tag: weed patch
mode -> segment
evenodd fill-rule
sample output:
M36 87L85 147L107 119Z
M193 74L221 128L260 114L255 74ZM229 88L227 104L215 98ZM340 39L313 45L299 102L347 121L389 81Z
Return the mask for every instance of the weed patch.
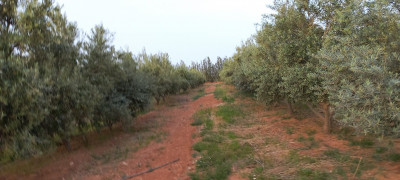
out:
M227 105L219 106L216 113L217 116L221 116L224 121L230 124L233 124L236 120L239 117L243 117L244 115L244 114L240 107L234 105L228 104Z
M289 127L288 126L284 127L284 128L286 132L286 134L290 134L289 135L293 134L293 129L294 131L293 127Z
M306 129L306 133L308 136L312 136L316 134L316 130L312 130L308 129L307 131Z
M307 137L307 138L303 136L299 136L297 139L298 142L302 142L305 146L305 148L306 150L314 148L319 147L319 143L316 141L314 137L310 136Z
M344 177L347 175L345 174L351 174L356 172L356 177L361 177L363 171L371 169L375 168L374 167L373 163L368 162L368 160L364 158L353 158L346 154L342 154L338 149L331 149L324 151L324 155L342 164L341 166L336 168L333 172Z
M191 99L196 100L202 97L208 93L205 93L205 89L203 88L201 89L197 92L197 94Z
M298 179L304 180L308 180L310 179L315 180L319 180L332 179L334 178L330 178L328 173L323 171L315 170L308 168L303 168L299 170L298 169L297 175L298 173Z
M227 93L225 89L223 89L219 86L217 86L214 92L214 96L216 99L220 99L224 97L225 95L226 97L226 93Z
M222 100L227 103L233 103L235 100L236 99L232 96L226 95L222 97Z
M189 174L192 180L203 179L227 179L231 172L232 167L234 163L238 161L247 157L253 151L251 146L246 143L242 144L236 140L230 141L232 142L221 143L224 138L220 133L209 133L202 141L195 144L193 148L201 154L201 158L196 162L196 172Z
M390 153L392 154L388 154L387 157L390 161L399 162L400 160L400 154L398 153Z
M208 121L212 121L210 119L211 113L211 109L209 108L205 109L204 109L196 112L192 117L194 121L190 124L193 126L199 126L203 124L204 123L208 123L206 122L211 123Z
M387 147L386 147L376 147L375 149L375 153L380 154L384 153L389 150L388 149Z
M373 146L374 145L374 141L370 138L363 138L360 140L350 140L350 145L353 146L359 146L363 148L369 148Z

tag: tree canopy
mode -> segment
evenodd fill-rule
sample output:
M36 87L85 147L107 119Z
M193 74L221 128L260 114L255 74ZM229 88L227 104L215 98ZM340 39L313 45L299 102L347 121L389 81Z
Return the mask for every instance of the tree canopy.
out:
M333 119L341 125L354 127L358 132L391 135L398 135L400 122L399 115L399 66L400 24L399 5L396 1L382 0L371 1L361 0L348 1L306 0L294 0L292 1L276 1L272 8L276 12L266 16L261 24L261 29L252 37L238 48L232 60L225 63L221 75L224 80L243 90L253 92L259 100L267 104L284 101L288 104L289 110L293 112L292 104L299 103L307 105L316 114L324 120L324 130L329 133ZM319 109L324 112L322 115Z

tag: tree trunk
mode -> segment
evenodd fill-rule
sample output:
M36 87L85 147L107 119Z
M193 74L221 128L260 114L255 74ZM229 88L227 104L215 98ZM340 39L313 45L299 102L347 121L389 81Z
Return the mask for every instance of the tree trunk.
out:
M71 152L72 150L69 140L65 139L62 140L64 145L68 152Z
M156 103L158 106L160 102L160 98L155 98L156 99Z
M89 142L86 135L84 133L82 136L82 140L84 145L87 146L89 145Z
M324 114L323 114L317 111L319 110L314 109L312 105L311 104L307 104L307 105L313 113L323 120L324 122L323 129L324 133L330 133L332 128L333 114L330 109L330 104L328 103L324 103L322 104L323 108L322 110Z
M109 123L108 126L108 127L111 133L112 129L113 123Z
M79 131L82 137L83 144L86 146L88 146L89 142L85 133L84 132L83 128L80 126L79 127Z
M288 100L286 100L289 112L290 115L293 115L293 111L294 113L293 109L292 102L291 102Z
M330 104L328 103L324 103L323 106L323 110L325 115L324 120L324 125L323 129L325 133L331 133L332 127L332 113L330 109Z

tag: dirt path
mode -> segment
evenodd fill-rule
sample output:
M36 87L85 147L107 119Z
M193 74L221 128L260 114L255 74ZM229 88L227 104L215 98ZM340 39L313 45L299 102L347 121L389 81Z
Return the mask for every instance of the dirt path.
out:
M221 102L214 98L212 93L215 89L215 84L206 84L207 88L205 90L206 93L210 93L192 102L191 96L176 97L178 101L183 102L178 105L173 107L163 107L157 111L152 112L142 116L139 121L146 121L149 117L151 118L153 113L159 113L165 118L163 127L161 129L169 135L161 142L154 142L132 154L132 158L124 160L116 169L104 167L103 173L94 175L83 176L83 179L101 179L105 177L112 176L117 171L128 176L142 172L154 167L179 159L179 161L177 162L149 173L131 179L134 180L149 179L189 179L188 172L195 167L194 160L192 156L193 152L192 147L196 140L192 135L196 132L196 127L189 125L193 122L192 117L193 114L200 109L215 106Z

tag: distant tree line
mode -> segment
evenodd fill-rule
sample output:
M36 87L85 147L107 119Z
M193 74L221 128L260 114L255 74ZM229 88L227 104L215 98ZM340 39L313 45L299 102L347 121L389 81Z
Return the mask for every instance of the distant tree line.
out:
M386 135L399 135L400 131L400 17L400 1L382 0L340 0L336 1L324 0L290 0L288 1L276 1L272 8L276 13L265 16L257 33L239 47L231 60L225 62L220 75L224 81L234 84L237 88L251 92L261 101L267 104L272 104L278 102L286 102L291 113L294 111L293 104L302 104L307 106L324 121L324 129L326 133L331 131L332 122L336 121L340 125L354 127L359 133Z
M20 158L39 155L59 144L64 144L66 148L70 148L69 142L72 137L81 137L83 142L87 143L86 133L93 131L98 131L106 127L111 129L116 123L122 123L125 128L130 127L134 117L149 106L154 99L158 103L168 95L175 94L200 85L205 82L205 76L198 70L189 68L183 63L175 66L171 64L168 54L148 54L144 52L134 56L129 50L116 50L112 43L112 34L101 25L94 27L89 34L81 37L76 24L69 22L58 5L54 4L52 0L35 1L1 0L0 5L0 112L0 162L5 162Z
M223 63L229 59L227 58L222 59L221 57L217 57L217 59L215 63L212 63L210 58L208 57L199 63L193 62L191 68L197 69L199 71L203 73L206 78L206 81L209 82L219 81L220 79L219 74L223 67Z

